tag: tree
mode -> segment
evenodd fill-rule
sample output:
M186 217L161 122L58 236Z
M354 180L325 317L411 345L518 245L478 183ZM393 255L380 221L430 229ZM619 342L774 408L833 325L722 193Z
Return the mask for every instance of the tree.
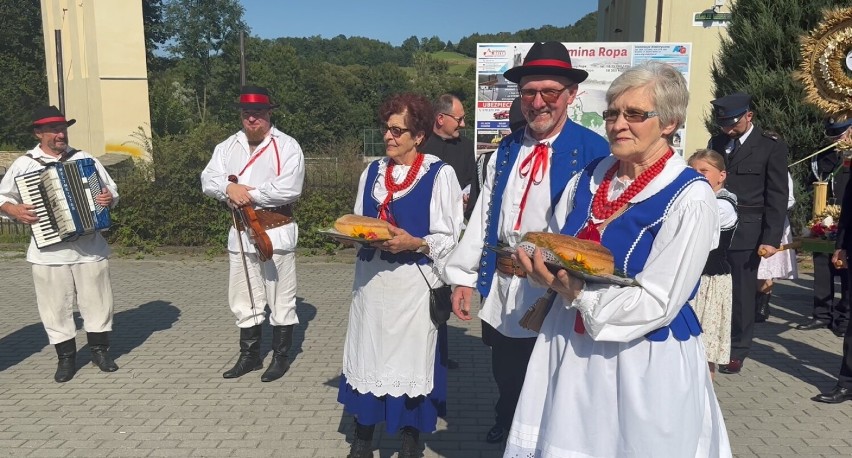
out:
M3 149L29 149L35 142L30 128L31 114L34 107L48 102L47 82L45 76L46 69L40 8L38 3L30 0L4 0L0 5L0 21L3 25L0 29L0 66L3 70L3 78L0 79L0 145Z
M218 84L213 80L217 75L228 74L238 75L238 38L240 30L248 32L248 28L243 20L244 9L237 0L165 0L163 7L163 23L165 32L169 39L166 49L172 56L179 59L178 66L185 76L187 84L194 92L197 112L200 120L205 120L210 113L210 104L212 88ZM221 65L217 68L217 62L221 62L225 57L227 70L223 69Z
M752 95L756 123L763 128L779 133L790 147L789 163L807 156L824 143L822 121L824 116L813 107L803 102L803 88L793 77L793 72L797 70L800 62L799 38L815 27L822 18L821 10L828 7L852 6L852 0L813 0L806 2L795 0L738 0L732 8L732 20L728 27L728 37L722 39L720 51L712 67L712 75L715 86L714 94L717 98L740 90ZM809 213L810 203L798 198L793 220L793 228L801 227ZM806 162L791 169L795 181L801 184L810 183L810 172ZM708 129L715 130L715 125L707 119Z
M155 59L154 53L160 45L164 44L168 37L164 26L162 10L163 9L162 0L142 0L142 5L144 32L146 47L146 59L149 66L151 66Z

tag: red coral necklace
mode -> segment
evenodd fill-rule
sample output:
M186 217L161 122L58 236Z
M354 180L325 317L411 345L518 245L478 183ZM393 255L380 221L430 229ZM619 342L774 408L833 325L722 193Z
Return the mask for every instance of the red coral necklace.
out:
M600 243L601 235L593 219L602 220L608 219L624 206L650 183L663 169L666 163L674 154L670 148L666 154L639 175L615 201L608 201L609 190L612 180L619 167L620 161L616 161L606 173L593 198L592 205L592 214L584 228L577 234L577 238L594 241Z
M405 179L399 184L394 182L392 173L395 162L389 158L385 176L385 187L388 193L384 201L379 208L379 218L394 224L393 218L388 209L389 204L393 198L393 194L397 192L402 191L410 187L416 178L424 160L424 154L420 153L416 153L415 159L406 175Z
M673 152L670 148L664 155L636 178L620 196L613 201L608 200L609 191L612 180L619 167L620 161L617 161L607 172L601 184L594 195L592 206L592 214L595 219L604 220L611 216L640 192L656 177L660 174L669 158L673 157Z

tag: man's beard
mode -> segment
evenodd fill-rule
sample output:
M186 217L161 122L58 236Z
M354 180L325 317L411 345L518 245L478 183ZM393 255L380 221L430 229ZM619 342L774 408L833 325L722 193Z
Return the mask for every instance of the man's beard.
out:
M553 117L551 111L551 117L546 120L539 120L532 122L528 123L529 127L535 132L539 134L544 134L550 132L554 128L557 123L557 119Z
M263 141L267 135L270 130L263 130L259 127L255 129L244 129L245 134L249 143L259 143Z
M66 152L67 148L67 141L62 141L62 146L58 146L56 141L55 140L53 141L49 141L47 145L48 149L57 154L62 154Z

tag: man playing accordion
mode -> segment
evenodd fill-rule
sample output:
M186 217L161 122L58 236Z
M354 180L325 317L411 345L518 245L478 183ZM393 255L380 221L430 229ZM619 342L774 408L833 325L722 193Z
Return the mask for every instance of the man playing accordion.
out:
M45 246L32 237L27 253L27 260L31 263L39 313L50 343L54 345L58 356L58 365L54 378L59 383L71 380L76 372L76 328L73 316L73 306L77 305L82 316L93 363L106 373L116 371L118 367L108 353L109 340L113 319L113 301L108 262L109 249L105 239L97 230L90 233ZM93 161L102 189L101 193L93 196L93 203L102 208L112 208L118 200L117 186L99 161L87 153L69 148L67 128L77 121L68 119L54 106L43 106L35 110L32 127L39 144L14 161L0 183L0 216L31 225L34 229L48 217L42 207L24 202L16 177L53 166L57 163L84 159Z

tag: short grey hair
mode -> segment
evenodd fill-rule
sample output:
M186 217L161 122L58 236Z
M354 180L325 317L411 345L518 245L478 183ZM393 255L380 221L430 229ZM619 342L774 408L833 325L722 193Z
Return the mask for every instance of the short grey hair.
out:
M650 91L660 123L664 126L675 122L677 130L684 125L689 96L685 79L680 72L670 65L653 61L648 61L627 70L613 81L606 93L606 101L608 105L614 100L629 90L650 86Z
M458 97L452 94L443 94L438 97L433 106L434 113L436 117L442 113L451 113L453 109L453 105L455 100L459 100Z

